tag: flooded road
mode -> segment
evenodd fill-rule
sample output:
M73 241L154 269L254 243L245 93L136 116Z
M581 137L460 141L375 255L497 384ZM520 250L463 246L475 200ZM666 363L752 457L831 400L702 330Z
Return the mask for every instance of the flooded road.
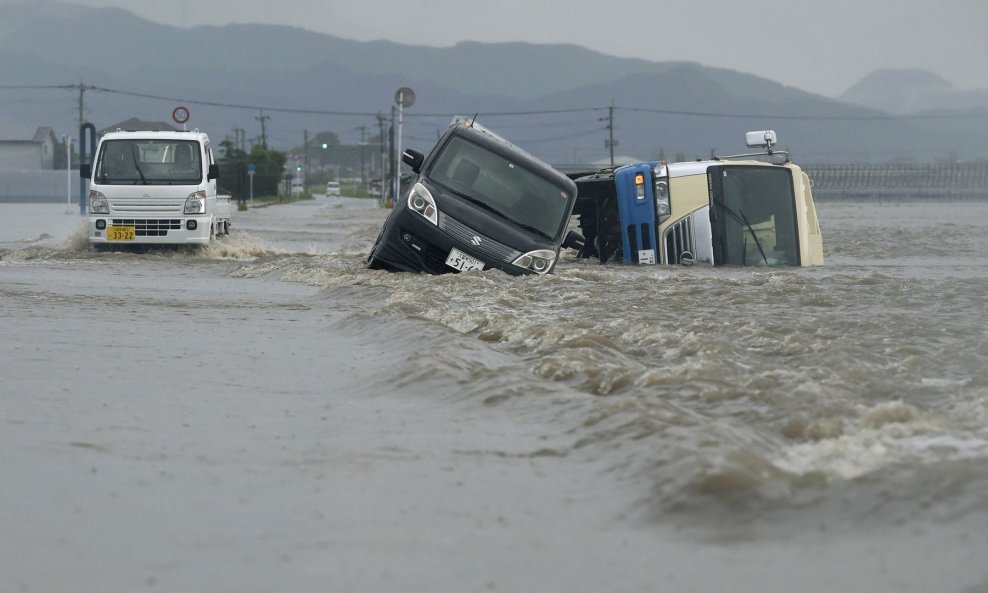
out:
M362 262L387 213L357 199L321 199L237 213L233 235L205 249L96 254L63 206L0 204L0 355L0 465L5 485L0 491L2 589L17 591L137 590L546 591L988 591L988 321L988 204L819 204L827 263L821 268L768 270L606 266L565 257L553 276L514 278L495 271L436 277L365 270Z

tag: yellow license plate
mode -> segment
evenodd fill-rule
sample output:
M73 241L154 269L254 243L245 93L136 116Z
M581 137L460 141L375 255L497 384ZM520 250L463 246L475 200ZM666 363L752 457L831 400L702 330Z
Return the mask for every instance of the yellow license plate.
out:
M131 241L135 240L135 226L109 226L107 229L107 241Z

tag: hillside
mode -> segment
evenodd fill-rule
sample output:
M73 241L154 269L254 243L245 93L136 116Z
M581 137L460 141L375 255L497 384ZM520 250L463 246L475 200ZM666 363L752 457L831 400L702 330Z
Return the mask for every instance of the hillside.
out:
M840 96L842 101L881 110L897 115L937 112L988 110L988 89L960 90L941 77L926 70L916 69L896 70L884 69L873 72L851 87Z
M857 160L931 160L952 155L988 157L983 141L988 124L983 117L959 121L965 124L940 133L933 121L891 118L871 105L826 98L748 74L685 62L654 62L610 56L574 45L460 43L446 48L401 45L385 41L360 42L290 27L263 25L237 25L183 29L151 23L122 10L87 8L45 0L0 5L0 61L6 86L86 84L123 93L90 90L85 93L86 119L102 127L134 116L155 120L165 119L178 100L189 105L192 124L220 138L241 127L250 138L260 135L260 107L266 107L268 144L284 148L299 145L305 132L334 131L349 144L380 130L376 112L390 116L394 91L402 85L416 89L417 103L406 112L405 144L428 148L453 114L479 114L490 126L550 162L589 162L605 158L606 118L613 104L618 153L641 158L681 154L688 158L740 151L745 130L772 127L797 158L822 162ZM0 89L0 131L34 125L52 125L59 134L77 129L78 89Z

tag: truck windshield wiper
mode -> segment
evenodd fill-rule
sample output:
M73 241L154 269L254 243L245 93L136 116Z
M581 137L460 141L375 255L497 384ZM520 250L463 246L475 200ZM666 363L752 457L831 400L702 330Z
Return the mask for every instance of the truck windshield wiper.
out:
M731 216L735 221L744 226L752 237L764 262L767 266L770 265L756 233L741 209L736 212L720 202L714 200L714 204L718 206Z
M132 157L134 166L141 178L142 184L147 185L147 181L138 162L138 159L136 145L132 144L131 146L132 150Z

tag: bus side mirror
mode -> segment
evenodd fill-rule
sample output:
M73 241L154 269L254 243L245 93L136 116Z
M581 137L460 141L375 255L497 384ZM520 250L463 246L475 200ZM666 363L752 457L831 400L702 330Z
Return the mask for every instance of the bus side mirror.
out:
M403 150L402 159L405 164L409 165L414 173L420 173L421 167L424 161L424 156L422 153L412 149Z
M207 180L219 179L219 166L215 164L211 164L208 169Z
M79 169L80 177L84 179L91 179L91 164L80 164Z

